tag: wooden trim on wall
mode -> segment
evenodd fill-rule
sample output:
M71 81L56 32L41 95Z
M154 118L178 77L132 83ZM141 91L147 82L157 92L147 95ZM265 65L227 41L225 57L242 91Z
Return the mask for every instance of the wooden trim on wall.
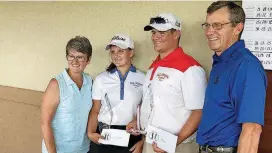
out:
M272 132L272 71L266 71L268 83L268 86L266 95L266 99L265 116L265 123L263 127L263 129L260 140L259 149L258 153L271 153L272 151L272 144L271 146L272 138L271 136Z
M41 105L42 96L44 92L31 90L27 89L17 88L13 87L3 86L0 85L0 99L6 100L14 102L27 104L29 105L33 105L38 107L42 106Z

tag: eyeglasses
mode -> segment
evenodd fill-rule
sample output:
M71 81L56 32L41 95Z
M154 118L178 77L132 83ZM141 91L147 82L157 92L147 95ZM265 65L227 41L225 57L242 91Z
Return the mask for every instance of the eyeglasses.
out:
M72 60L76 59L80 62L84 62L85 61L85 57L83 56L77 56L67 55L67 60L70 61L74 61Z
M156 18L151 18L150 20L150 24L155 24L153 23L160 24L164 24L168 22L163 18L159 17L154 17Z
M205 23L202 24L202 28L206 31L210 28L211 25L214 30L218 30L222 29L223 25L229 24L234 22L221 23L217 22L211 24Z

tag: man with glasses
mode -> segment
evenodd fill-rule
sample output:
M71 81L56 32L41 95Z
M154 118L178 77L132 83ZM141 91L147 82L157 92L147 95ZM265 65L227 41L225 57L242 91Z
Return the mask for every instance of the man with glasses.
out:
M178 136L176 151L176 153L195 153L198 151L198 147L195 141L195 133L199 124L201 117L204 98L204 94L206 86L206 77L205 72L198 62L193 58L185 53L181 47L179 47L179 41L181 34L181 23L176 16L170 13L163 13L150 19L150 24L144 27L144 31L151 31L151 39L153 43L154 49L159 54L148 70L143 88L144 92L149 88L152 90L152 98L143 97L143 106L147 101L144 99L152 99L153 101L152 114L149 119L148 124ZM145 142L143 152L148 153L164 153L165 151L160 148L155 144L146 144Z
M216 152L233 153L257 153L260 136L264 122L264 113L266 90L267 84L265 72L260 62L245 46L244 41L240 39L244 27L245 19L245 14L242 8L233 2L229 1L218 1L211 4L207 10L206 22L202 26L206 35L210 49L214 51L212 68L206 91L202 118L198 129L197 138L197 142L200 146L200 153Z

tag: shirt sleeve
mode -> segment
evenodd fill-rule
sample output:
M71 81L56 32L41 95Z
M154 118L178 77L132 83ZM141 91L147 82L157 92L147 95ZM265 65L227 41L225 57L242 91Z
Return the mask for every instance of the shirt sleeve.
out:
M202 67L198 66L192 66L184 72L184 76L181 83L183 96L185 104L185 107L190 110L201 109L203 108L205 93L206 88L207 84L207 81L205 72Z
M236 113L237 111L237 123L247 123L245 122L257 123L263 125L264 123L265 100L266 94L267 83L266 76L265 72L260 62L254 61L245 61L240 64L234 84L234 87L232 92L234 96L235 108Z
M103 89L102 91L103 83L101 77L102 76L97 76L93 83L92 94L92 99L95 100L101 100L102 98L102 93Z

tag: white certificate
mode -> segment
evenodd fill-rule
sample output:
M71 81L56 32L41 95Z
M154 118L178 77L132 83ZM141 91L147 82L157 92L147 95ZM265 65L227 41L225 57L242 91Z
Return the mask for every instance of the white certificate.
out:
M129 142L130 134L125 131L126 130L110 129L103 129L101 135L106 139L99 139L99 143L103 144L112 145L118 146L127 147Z
M155 127L150 125L148 125L147 130L146 138L146 142L152 144L154 141L157 145L157 146L168 153L175 153L176 146L177 140L177 136L166 131Z

